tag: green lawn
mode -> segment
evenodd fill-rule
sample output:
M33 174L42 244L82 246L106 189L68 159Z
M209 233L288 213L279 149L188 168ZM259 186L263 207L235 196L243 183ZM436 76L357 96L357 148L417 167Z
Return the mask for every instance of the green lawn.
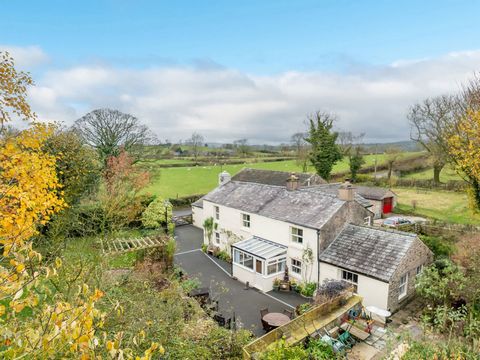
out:
M437 190L414 189L408 188L396 188L392 190L398 195L398 209L411 213L451 223L468 224L480 225L480 215L472 213L468 206L468 199L466 193ZM413 201L416 201L416 210L413 210Z
M204 194L216 187L218 180L218 175L221 171L226 170L233 176L245 167L272 170L301 172L302 168L297 165L295 160L289 160L285 161L249 163L236 165L198 166L192 167L158 168L153 164L149 164L149 170L152 176L152 184L145 190L149 193L170 198L181 197L196 194ZM348 171L348 161L345 159L335 165L333 172L337 173L340 172ZM374 164L375 160L375 155L365 155L366 164L363 166L370 166ZM378 165L385 161L385 154L376 155ZM314 172L314 168L310 167L308 172ZM413 153L407 156L413 156L418 153Z
M447 166L441 171L440 176L440 181L442 182L446 182L452 180L462 180L462 178L457 174L455 170L448 166ZM428 169L420 172L414 173L409 174L402 177L402 178L406 179L410 179L429 180L433 179L433 167L432 169Z

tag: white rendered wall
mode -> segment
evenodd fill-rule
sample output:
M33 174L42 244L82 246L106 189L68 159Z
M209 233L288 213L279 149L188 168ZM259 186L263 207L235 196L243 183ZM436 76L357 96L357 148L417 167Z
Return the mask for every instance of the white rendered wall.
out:
M363 297L363 305L368 306L372 305L385 310L388 308L388 298L389 284L363 275L358 274L358 288L357 293ZM325 263L320 263L320 285L327 279L332 279L341 280L341 268Z
M317 281L318 270L317 251L317 244L318 238L316 230L299 226L281 221L268 218L254 214L250 214L250 228L243 227L242 216L243 211L219 205L220 211L220 219L215 221L218 225L217 231L220 232L221 243L219 245L221 249L230 252L230 245L240 239L247 239L253 236L259 237L287 246L287 264L290 276L296 279L300 282L309 281ZM308 268L302 267L302 275L295 274L291 270L291 259L293 258L302 261L303 252L306 247L311 247L313 257L312 262ZM303 244L299 244L295 243L290 240L291 226L303 229ZM205 200L203 203L203 219L207 218L211 216L215 218L214 204ZM238 239L232 236L228 237L227 231L230 231L238 237ZM241 278L237 276L240 281L245 282Z

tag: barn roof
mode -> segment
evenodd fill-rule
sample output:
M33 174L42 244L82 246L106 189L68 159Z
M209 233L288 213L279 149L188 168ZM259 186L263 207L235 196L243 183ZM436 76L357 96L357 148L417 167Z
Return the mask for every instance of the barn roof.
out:
M235 181L250 182L270 185L285 186L287 181L293 173L299 180L300 186L310 186L328 183L318 175L309 173L297 173L278 171L267 170L259 169L245 168L231 178Z
M357 194L358 194L367 199L374 200L381 200L385 198L386 197L390 197L394 195L395 195L390 189L379 187L359 186L355 185L356 190Z
M323 192L331 194L336 196L338 193L339 187L343 184L339 183L333 183L329 184L325 184L316 186L309 187L304 189L306 191L310 191ZM357 192L355 192L354 199L361 205L367 208L372 206L372 205L367 199ZM357 186L354 186L355 191L356 190Z
M389 282L391 278L412 245L418 239L415 234L397 231L347 224L334 241L329 245L325 251L320 254L319 260L351 271L373 277L386 282Z
M231 181L218 187L208 194L203 197L203 201L209 201L221 205L237 209L249 213L256 214L302 226L316 229L320 229L345 203L336 196L323 192L313 192L301 190L287 190L285 186L277 186L261 184L250 182Z

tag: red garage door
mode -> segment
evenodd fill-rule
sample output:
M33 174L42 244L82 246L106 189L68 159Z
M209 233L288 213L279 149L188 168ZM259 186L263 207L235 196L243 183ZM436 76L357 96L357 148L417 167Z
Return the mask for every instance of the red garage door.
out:
M383 203L383 213L386 214L391 213L393 208L393 197L387 197L389 198L384 198Z

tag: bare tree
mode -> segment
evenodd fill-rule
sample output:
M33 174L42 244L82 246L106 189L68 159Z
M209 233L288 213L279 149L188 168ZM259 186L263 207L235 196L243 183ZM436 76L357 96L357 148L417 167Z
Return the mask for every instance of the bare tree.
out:
M401 157L402 153L400 149L396 147L390 147L385 151L386 157L386 162L388 166L388 173L387 178L391 185L391 178L394 167L397 162Z
M296 164L302 167L302 172L307 172L308 168L309 154L309 145L305 139L309 135L305 133L299 132L291 135L291 142L294 147L296 155Z
M411 127L411 139L415 141L428 151L432 159L434 172L433 179L435 183L440 183L440 172L448 161L448 140L452 134L455 122L455 114L458 109L458 99L450 95L444 95L426 99L422 102L418 103L411 107L408 116Z
M204 141L204 137L200 134L196 132L195 131L192 135L186 142L191 148L191 151L194 157L194 162L197 163L197 159L200 153L201 147L203 145Z
M123 113L117 110L109 109L97 109L85 115L74 123L74 129L82 138L85 142L97 150L105 163L110 156L118 156L122 148L135 157L139 156L144 146L153 142L155 135L135 117L129 114Z
M250 148L248 145L248 140L245 138L241 139L240 139L233 142L233 144L235 148L240 155L245 156L249 154Z

